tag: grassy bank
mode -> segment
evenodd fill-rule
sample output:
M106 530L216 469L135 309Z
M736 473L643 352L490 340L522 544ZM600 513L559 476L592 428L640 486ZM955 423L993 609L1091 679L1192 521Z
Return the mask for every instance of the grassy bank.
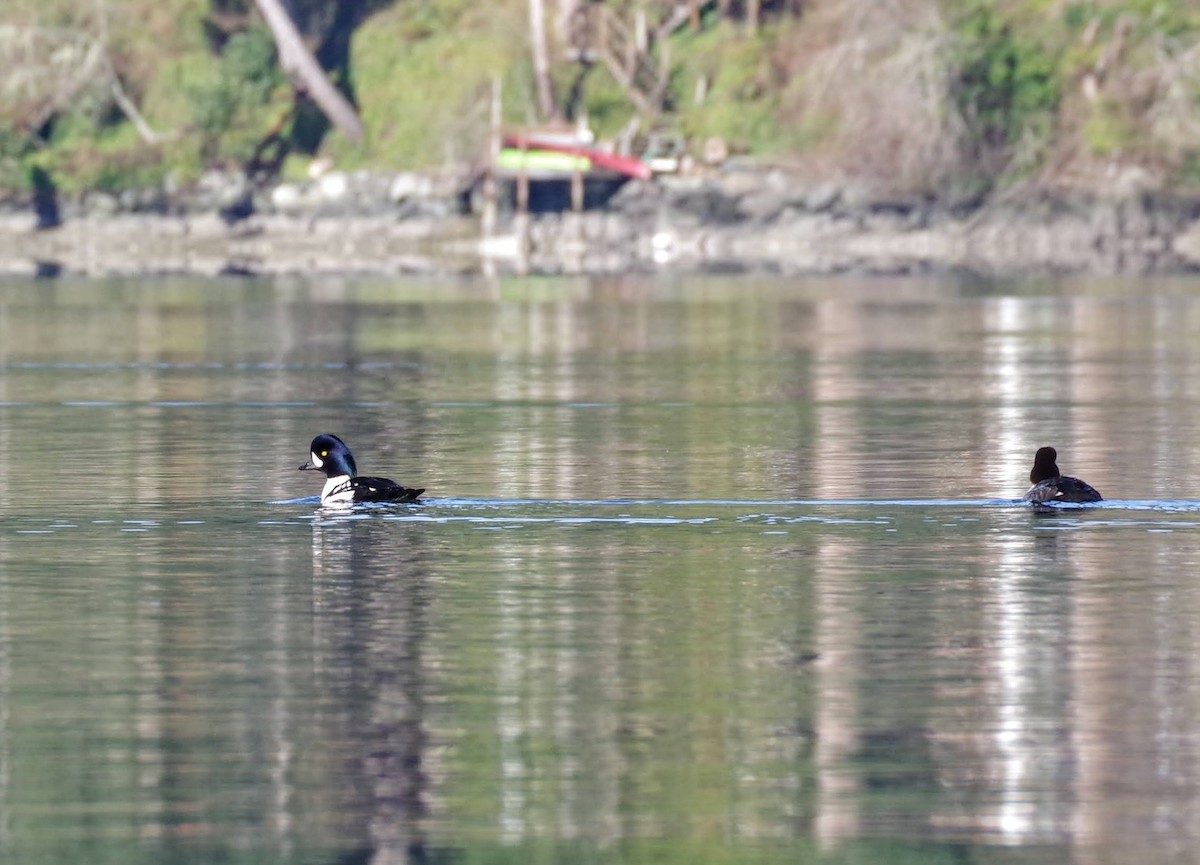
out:
M1200 14L1187 4L1139 0L900 0L886 4L828 0L800 4L764 2L758 26L702 3L704 14L663 36L668 53L660 111L641 110L602 62L584 66L567 59L557 21L547 23L555 100L569 120L584 114L599 136L659 132L684 142L697 157L714 140L730 152L789 164L798 171L865 184L890 193L966 200L1028 184L1137 191L1200 189ZM208 166L256 165L264 172L298 173L317 154L345 168L416 169L480 157L485 143L492 80L501 80L506 123L538 121L525 0L364 2L349 25L333 13L333 0L300 2L305 33L361 110L369 136L357 146L328 131L310 104L298 103L276 64L273 41L247 0L38 0L10 0L0 14L0 189L28 190L39 176L63 192L188 184ZM666 5L646 2L651 24Z

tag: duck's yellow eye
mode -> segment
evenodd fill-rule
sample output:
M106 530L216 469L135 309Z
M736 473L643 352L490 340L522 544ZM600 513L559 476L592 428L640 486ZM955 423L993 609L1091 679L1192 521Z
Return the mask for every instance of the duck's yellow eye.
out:
M326 450L322 450L320 454L321 457L327 457L328 453L328 451Z

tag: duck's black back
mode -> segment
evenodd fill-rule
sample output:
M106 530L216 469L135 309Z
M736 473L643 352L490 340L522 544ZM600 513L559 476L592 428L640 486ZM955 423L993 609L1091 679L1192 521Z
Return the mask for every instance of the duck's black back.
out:
M354 502L390 502L409 503L417 501L419 497L425 490L424 488L406 488L387 478L363 476L353 477L349 482L349 487L353 492Z

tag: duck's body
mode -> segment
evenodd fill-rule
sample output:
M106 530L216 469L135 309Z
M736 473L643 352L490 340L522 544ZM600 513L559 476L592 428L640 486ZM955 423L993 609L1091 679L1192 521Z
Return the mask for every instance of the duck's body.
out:
M314 438L310 446L310 460L300 466L298 470L314 470L323 472L327 479L321 494L321 504L326 505L343 505L372 502L414 503L425 489L404 487L389 479L378 477L358 476L354 458L347 445L335 435L321 434Z
M1102 496L1097 490L1085 482L1075 477L1061 475L1056 463L1057 454L1053 447L1042 447L1036 453L1033 467L1030 475L1031 487L1023 497L1023 500L1039 504L1050 502L1088 503L1102 501Z

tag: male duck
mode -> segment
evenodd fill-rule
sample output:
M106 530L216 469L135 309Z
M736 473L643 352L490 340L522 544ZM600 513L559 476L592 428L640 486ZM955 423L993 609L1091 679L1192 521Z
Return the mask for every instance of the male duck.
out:
M414 503L425 490L404 487L387 478L358 476L354 458L348 446L337 436L330 434L321 434L313 439L310 446L310 460L300 466L298 470L314 470L323 472L327 479L321 494L321 505L354 504L368 502Z

